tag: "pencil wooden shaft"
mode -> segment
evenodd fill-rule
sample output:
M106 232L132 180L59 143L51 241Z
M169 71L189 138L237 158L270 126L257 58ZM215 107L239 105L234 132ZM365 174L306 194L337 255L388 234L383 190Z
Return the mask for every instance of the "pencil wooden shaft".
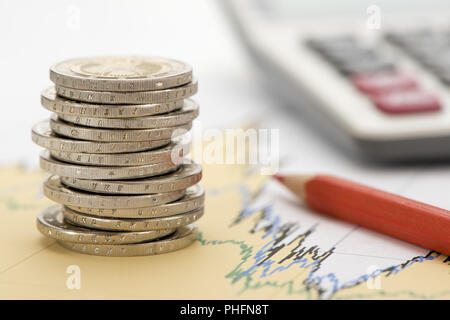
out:
M400 239L445 254L450 255L450 211L446 210L413 200L339 178L325 175L317 175L305 181L303 185L304 201L313 209L336 217Z

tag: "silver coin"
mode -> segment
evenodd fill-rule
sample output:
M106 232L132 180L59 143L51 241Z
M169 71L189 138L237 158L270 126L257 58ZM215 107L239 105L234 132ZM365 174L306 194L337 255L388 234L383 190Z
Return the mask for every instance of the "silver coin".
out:
M126 218L150 218L165 217L184 213L201 208L204 204L204 189L198 184L187 188L184 196L180 199L169 203L152 207L145 207L145 206L130 208L93 208L92 206L73 203L71 204L65 204L70 208L76 211L99 217Z
M162 230L178 228L188 225L196 221L202 217L204 213L203 207L189 212L177 215L166 217L146 219L123 219L103 218L89 215L77 212L69 208L65 207L62 210L64 217L70 223L81 227L109 231L144 231L164 229Z
M67 87L84 90L103 91L140 91L157 90L179 86L188 83L192 81L192 67L182 62L171 59L156 57L91 57L67 60L53 65L50 69L50 79L56 84Z
M60 177L62 183L70 187L77 189L96 193L109 194L147 194L168 192L178 190L185 189L197 183L201 180L202 174L201 166L192 162L191 164L182 164L178 170L172 173L156 177L133 180L125 180L121 181L117 180L111 181L104 181L96 179L83 179L71 178L63 176Z
M147 151L128 153L106 154L99 154L58 151L50 150L51 156L59 160L76 164L95 166L138 166L171 161L171 159L175 156L180 159L190 153L190 144L184 143L178 139L174 139L180 142L172 142L167 146Z
M50 127L52 131L59 135L81 140L105 142L117 142L146 141L170 139L184 134L191 129L192 125L191 123L169 128L143 129L103 129L83 127L59 120L57 116L53 114L50 119Z
M52 158L48 150L44 150L40 156L40 168L51 174L66 177L84 179L90 179L94 177L101 180L132 179L142 177L146 177L155 176L172 172L178 169L179 165L170 161L166 162L138 166L120 167L101 167L78 165L63 162L56 159Z
M196 78L193 81L182 86L168 89L149 91L127 92L97 91L87 91L69 88L57 85L55 85L55 89L58 95L73 100L82 101L91 103L112 104L149 104L162 103L189 98L196 93L198 88Z
M41 105L48 110L60 114L71 116L93 117L110 118L131 118L149 116L171 112L179 109L185 104L183 99L157 104L113 105L101 104L95 104L70 100L56 95L56 91L53 86L46 89L41 93Z
M57 151L86 153L105 154L103 153L112 154L150 150L170 144L170 139L148 141L114 142L97 142L77 140L61 137L52 132L50 128L49 120L44 120L34 125L32 129L32 141L38 145L47 149Z
M180 199L185 194L185 190L179 190L171 192L157 194L143 195L107 195L93 194L72 189L63 185L58 176L51 176L44 182L43 189L44 195L48 198L58 203L66 205L70 207L75 206L85 207L93 209L105 209L132 208L152 207L171 202Z
M162 228L158 229L141 231L139 230L131 230L126 232L110 231L102 231L85 228L68 223L64 219L62 206L58 205L54 205L40 212L37 218L37 228L44 236L62 241L87 244L125 244L136 243L158 239L174 233L176 229L166 229Z
M199 109L197 104L192 100L186 99L183 108L179 110L166 114L156 115L147 117L131 118L100 118L79 116L58 114L58 118L70 123L83 126L99 128L122 129L145 129L164 128L180 126L191 122L199 115Z
M153 241L135 244L117 245L104 245L82 244L61 241L57 241L62 247L81 253L102 256L112 256L116 257L129 256L144 256L168 253L184 248L195 242L198 236L198 231L197 226L193 225L183 227L179 228L171 235L161 239Z

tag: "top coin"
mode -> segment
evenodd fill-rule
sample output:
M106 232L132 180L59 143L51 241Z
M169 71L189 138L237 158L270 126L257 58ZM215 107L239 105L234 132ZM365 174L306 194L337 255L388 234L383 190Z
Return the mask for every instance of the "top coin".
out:
M100 57L82 58L67 60L53 65L50 69L50 78L55 84L70 88L83 90L102 91L125 92L143 91L160 90L180 86L188 83L192 81L192 66L176 60L157 57L151 57L125 56L123 57Z

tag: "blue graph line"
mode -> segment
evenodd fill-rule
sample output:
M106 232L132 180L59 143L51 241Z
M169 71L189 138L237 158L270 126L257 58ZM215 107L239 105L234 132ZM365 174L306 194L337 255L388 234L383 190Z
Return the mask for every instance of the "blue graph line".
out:
M276 240L281 229L281 222L279 216L274 215L272 205L268 205L258 208L251 208L251 193L244 184L239 184L239 188L242 198L243 209L241 213L241 217L247 217L257 212L264 211L265 215L262 221L266 222L270 226L262 236L262 239L270 238L269 241L260 248L253 257L253 264L247 269L241 272L237 277L238 279L249 275L257 270L261 270L260 278L265 278L294 267L301 269L310 269L306 282L307 285L318 284L327 279L332 285L332 294L343 288L352 286L365 281L382 273L388 271L394 275L416 263L421 263L425 261L433 260L440 256L440 254L425 256L419 256L405 263L391 266L381 269L376 270L372 273L359 276L349 281L341 283L337 276L333 272L320 276L314 276L320 265L328 256L327 255L308 264L308 259L303 257L296 258L288 264L284 266L282 265L276 266L277 262L269 258L269 254L275 247Z

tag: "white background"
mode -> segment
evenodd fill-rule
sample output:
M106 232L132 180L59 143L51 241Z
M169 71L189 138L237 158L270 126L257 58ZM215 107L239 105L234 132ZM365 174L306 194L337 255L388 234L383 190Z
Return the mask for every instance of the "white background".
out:
M10 1L1 0L0 9L1 50L0 69L0 96L2 115L0 121L1 152L0 161L5 162L20 160L30 162L29 156L37 160L39 148L30 143L30 129L32 124L50 115L40 106L39 97L41 90L51 85L48 75L49 66L61 60L80 56L126 54L155 55L171 57L190 63L199 80L200 90L196 98L201 105L201 119L204 127L228 126L247 118L260 108L246 92L256 90L252 84L255 80L251 74L245 54L221 11L220 5L214 1L201 0L185 1L179 0L147 1ZM79 28L76 23L76 12L79 11ZM34 165L38 162L31 160Z
M39 97L41 90L51 85L48 75L48 66L61 60L79 56L124 54L157 55L171 57L191 63L199 80L199 92L195 97L200 104L201 110L200 120L203 128L231 128L262 118L266 127L280 129L281 156L285 161L285 169L301 172L329 172L445 207L450 208L450 166L446 164L410 166L379 166L358 161L307 128L297 114L289 113L276 98L270 96L260 84L254 65L228 21L219 2L210 0L112 1L19 1L0 0L1 55L0 64L0 98L1 106L0 129L0 163L22 162L32 166L37 166L40 148L31 142L30 131L33 124L49 116L49 112L40 106ZM79 11L79 25L76 19Z

